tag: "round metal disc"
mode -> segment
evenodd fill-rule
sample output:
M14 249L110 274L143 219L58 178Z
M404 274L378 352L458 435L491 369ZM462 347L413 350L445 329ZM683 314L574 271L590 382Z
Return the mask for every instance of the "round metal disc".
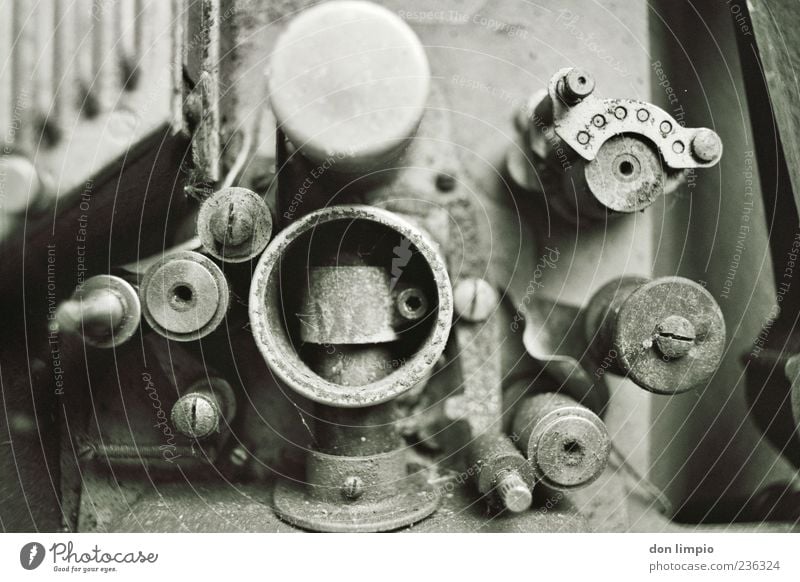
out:
M152 328L163 336L176 341L192 341L208 335L222 322L229 305L229 291L227 282L220 268L205 256L191 251L183 251L165 256L150 267L144 276L140 290L145 318Z
M217 259L230 263L244 262L258 256L264 249L268 243L272 233L272 218L266 202L253 191L243 188L233 187L217 191L202 203L197 218L197 228L198 236L206 252ZM221 226L215 223L220 221L220 214L230 222L237 221L245 222L250 235L242 243L232 244L224 239L220 241L217 232Z
M725 341L725 324L721 311L713 297L700 285L690 280L678 277L663 277L642 285L624 302L618 313L613 342L619 356L619 365L637 384L651 391L662 394L674 394L687 391L709 380L718 367L722 357ZM670 358L659 350L656 340L664 321L676 314L690 322L696 337L687 339L693 344L681 358Z
M654 147L643 140L632 136L621 135L610 138L601 146L595 159L586 164L584 172L587 185L596 199L608 209L616 212L629 213L642 210L648 206L665 191L666 177L662 162Z
M352 171L372 168L389 159L415 131L424 110L430 83L430 71L424 49L412 29L392 11L369 2L348 0L329 2L307 9L291 21L274 48L268 73L271 104L279 125L291 142L309 158L320 163L328 163L336 171Z
M546 484L552 488L563 490L584 486L597 479L606 466L609 452L608 443L608 435L602 429L602 425L582 417L583 411L578 408L568 408L554 412L542 420L544 427L535 442L529 443L529 458L536 459L536 475Z

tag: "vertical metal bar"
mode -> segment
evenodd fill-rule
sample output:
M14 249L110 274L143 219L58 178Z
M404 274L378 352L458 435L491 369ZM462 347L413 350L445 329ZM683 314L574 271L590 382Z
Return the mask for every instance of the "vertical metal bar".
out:
M183 69L186 56L185 46L186 26L186 17L185 0L172 0L171 5L172 37L171 41L172 45L171 67L172 79L172 86L171 107L173 131L177 133L185 130L184 111L183 113L184 99Z

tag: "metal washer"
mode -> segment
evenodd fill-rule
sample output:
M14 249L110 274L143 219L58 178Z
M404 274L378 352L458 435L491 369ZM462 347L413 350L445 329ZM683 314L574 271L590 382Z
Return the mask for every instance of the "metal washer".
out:
M215 330L224 318L230 304L230 294L227 281L221 269L207 257L193 251L181 251L166 255L149 267L144 276L140 290L144 316L149 325L159 334L174 341L193 341L206 336Z

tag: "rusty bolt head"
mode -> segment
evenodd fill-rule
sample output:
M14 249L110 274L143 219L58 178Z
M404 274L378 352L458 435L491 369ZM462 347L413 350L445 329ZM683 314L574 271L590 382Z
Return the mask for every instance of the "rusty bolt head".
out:
M341 491L343 496L348 499L353 500L358 499L363 493L363 480L357 476L348 476L343 483Z
M595 80L590 74L581 69L573 68L564 76L560 85L560 89L561 97L569 104L575 104L590 95L593 91L595 87Z
M178 399L171 411L171 420L177 431L188 438L199 439L205 438L218 431L220 422L220 409L211 397L204 394L192 393L185 395Z
M670 315L659 323L656 330L655 343L659 350L665 357L673 359L682 357L688 354L690 350L694 345L696 334L695 329L692 323L684 317L677 315Z
M497 480L497 493L502 501L505 508L515 513L523 512L530 508L532 501L532 495L530 489L517 471L513 470L502 471Z
M237 199L232 198L229 203L216 209L210 219L210 230L216 241L222 245L238 246L244 243L252 237L254 222L249 209Z
M497 292L488 282L480 278L468 278L460 281L456 284L454 291L454 305L456 313L467 321L474 322L484 321L496 309L498 302Z
M197 232L203 246L210 255L225 262L244 262L253 258L262 252L268 243L272 233L272 219L270 211L264 199L249 189L237 187L219 189L203 202L197 215Z
M707 163L715 161L721 156L722 146L719 136L714 131L707 129L699 129L696 133L691 143L692 154L699 160Z

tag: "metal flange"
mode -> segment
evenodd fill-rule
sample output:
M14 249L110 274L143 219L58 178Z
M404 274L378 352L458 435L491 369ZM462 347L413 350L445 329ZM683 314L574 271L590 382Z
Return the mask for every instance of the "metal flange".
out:
M441 497L437 489L427 482L425 472L407 473L405 449L397 449L388 453L357 457L350 457L311 452L308 458L308 484L302 486L288 482L277 483L274 495L275 511L281 519L303 529L324 532L378 532L395 530L421 520L433 513L440 505Z

